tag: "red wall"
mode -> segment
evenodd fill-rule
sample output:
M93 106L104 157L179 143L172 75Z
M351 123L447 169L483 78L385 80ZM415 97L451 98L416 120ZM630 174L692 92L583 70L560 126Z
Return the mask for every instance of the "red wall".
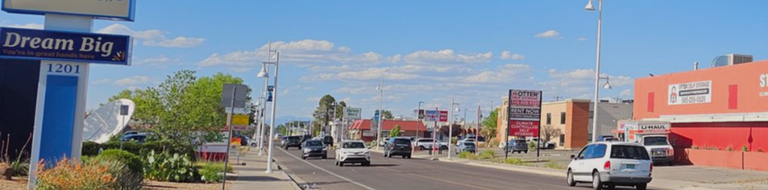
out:
M768 153L768 122L728 122L726 123L673 123L671 130L672 134L670 142L675 144L675 147L680 147L687 148L693 145L697 146L701 148L715 146L724 151L729 145L736 151L741 151L742 146L747 146L751 152L761 149Z
M760 87L760 76L768 73L768 60L750 63L691 71L635 79L635 99L634 115L636 120L641 120L645 118L657 118L661 115L717 114L726 113L743 113L768 112L768 96L760 96L760 92L768 92L768 86ZM669 97L668 88L670 84L676 84L712 80L712 94L710 103L679 105L668 105ZM735 98L729 96L735 94Z

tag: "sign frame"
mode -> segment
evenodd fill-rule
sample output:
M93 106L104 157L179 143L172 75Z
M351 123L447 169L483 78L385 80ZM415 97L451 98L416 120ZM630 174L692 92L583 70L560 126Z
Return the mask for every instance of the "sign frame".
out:
M123 0L126 1L130 1L128 7L128 12L127 10L128 15L124 16L105 15L97 14L78 13L62 11L50 10L39 10L16 8L11 8L6 6L7 3L10 3L10 0L3 0L1 9L8 13L25 14L40 15L53 14L57 14L77 16L82 16L91 17L95 19L106 20L128 21L132 22L135 21L135 15L136 0Z
M543 92L536 90L528 90L510 89L509 91L507 116L508 114L507 134L508 136L527 137L539 137L541 129L541 108ZM521 135L523 128L522 126L527 126L525 130L531 130L524 135ZM523 113L512 113L516 109L521 110ZM524 93L524 96L512 96L515 94L519 95ZM522 125L515 125L519 123Z

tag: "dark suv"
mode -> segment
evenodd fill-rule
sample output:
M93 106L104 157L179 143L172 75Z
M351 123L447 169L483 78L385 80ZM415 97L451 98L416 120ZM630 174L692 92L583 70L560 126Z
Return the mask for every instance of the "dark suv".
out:
M332 147L334 143L333 142L333 137L331 136L323 136L322 140L323 142L323 144L327 145L325 146L330 146Z
M399 155L403 157L401 158L411 158L412 150L412 143L410 139L411 138L401 137L396 137L389 139L385 146L385 157L390 157L390 158L394 155Z
M289 137L286 137L284 145L283 143L283 148L287 150L288 148L292 147L296 147L299 149L301 149L301 137L299 136L288 136Z

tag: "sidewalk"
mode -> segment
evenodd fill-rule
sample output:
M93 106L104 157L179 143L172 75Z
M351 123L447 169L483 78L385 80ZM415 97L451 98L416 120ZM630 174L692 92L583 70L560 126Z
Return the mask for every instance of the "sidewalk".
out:
M689 190L735 190L768 189L768 173L764 172L744 170L737 170L722 168L716 168L692 166L659 166L654 168L653 179L649 186L655 188ZM532 173L542 175L562 177L564 181L567 173L563 170L541 167L516 165L493 163L488 161L460 159L454 154L450 160L448 159L445 150L442 155L435 156L439 161L470 165L480 167L494 168L499 169L518 172ZM418 151L414 153L413 158L422 158L429 159L433 156L426 154L426 151ZM531 155L510 154L510 158L517 158L535 156L535 154ZM382 153L374 148L372 151Z
M259 157L257 151L255 149L240 155L240 163L245 163L248 165L237 165L236 153L231 157L230 161L232 164L233 169L236 174L236 178L233 182L232 190L302 190L287 174L277 168L279 168L273 161L273 173L265 173L267 162L267 155Z

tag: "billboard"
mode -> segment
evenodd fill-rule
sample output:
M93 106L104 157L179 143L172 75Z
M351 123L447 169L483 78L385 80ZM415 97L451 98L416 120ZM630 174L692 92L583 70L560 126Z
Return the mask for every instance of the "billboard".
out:
M672 84L668 86L668 105L681 105L690 104L709 103L711 102L712 88L712 80L702 81L693 82L678 84Z
M355 108L345 107L344 110L344 119L354 120L361 119L361 115L362 109L360 108Z
M429 110L425 110L425 121L432 121L447 122L448 120L448 113L447 111Z
M88 62L116 65L130 65L131 51L131 36L87 33L63 32L30 29L10 28L0 28L0 58L63 61ZM79 68L65 68L61 65L57 66L51 66L48 68L50 72L61 73L72 73L79 72Z
M95 18L101 19L133 21L135 16L134 11L136 0L51 0L3 0L2 10L10 13L33 14L43 15L47 13L64 14L83 16L91 16Z
M509 135L520 137L539 137L539 130L541 114L541 107L542 91L521 90L511 89L509 92L508 129Z

